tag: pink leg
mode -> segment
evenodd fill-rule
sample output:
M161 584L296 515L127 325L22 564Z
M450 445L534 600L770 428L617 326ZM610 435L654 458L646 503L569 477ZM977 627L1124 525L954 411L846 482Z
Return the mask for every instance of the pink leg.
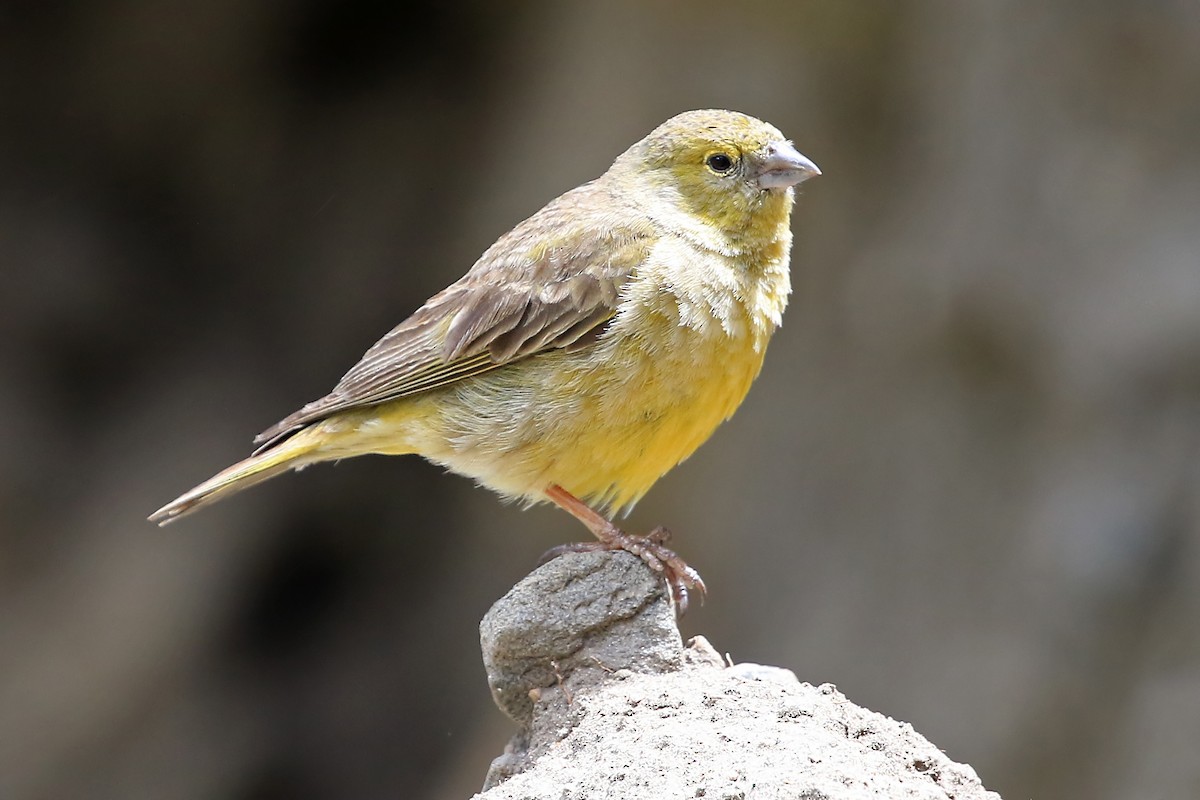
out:
M688 610L690 591L695 590L703 603L707 588L699 574L665 545L671 536L666 528L659 526L644 537L630 535L616 527L613 523L557 484L551 484L546 490L546 495L551 501L583 523L599 541L566 544L550 549L542 558L543 563L563 553L603 550L623 550L638 556L652 569L663 577L670 589L680 617Z

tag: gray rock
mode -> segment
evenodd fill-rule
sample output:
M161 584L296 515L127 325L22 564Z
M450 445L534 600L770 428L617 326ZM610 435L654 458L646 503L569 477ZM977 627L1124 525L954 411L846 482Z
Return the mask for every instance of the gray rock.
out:
M908 725L854 705L830 684L814 687L782 668L752 664L728 665L702 636L682 646L671 606L657 577L636 558L624 553L588 553L561 557L533 572L490 610L481 627L485 665L496 702L521 728L493 765L478 800L705 797L732 800L902 798L929 800L992 798L969 766L955 763Z
M683 650L672 607L661 582L638 558L625 552L568 553L541 566L493 605L481 623L481 643L489 684L497 706L521 726L528 726L536 697L553 688L566 694L601 681L607 675L618 671L659 672L680 668Z

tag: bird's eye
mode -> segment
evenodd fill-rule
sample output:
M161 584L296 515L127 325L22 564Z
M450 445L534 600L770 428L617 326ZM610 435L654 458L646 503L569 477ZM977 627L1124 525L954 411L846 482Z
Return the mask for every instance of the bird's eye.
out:
M706 162L709 168L715 172L723 174L729 172L733 166L733 160L729 155L722 153L715 153L707 157Z

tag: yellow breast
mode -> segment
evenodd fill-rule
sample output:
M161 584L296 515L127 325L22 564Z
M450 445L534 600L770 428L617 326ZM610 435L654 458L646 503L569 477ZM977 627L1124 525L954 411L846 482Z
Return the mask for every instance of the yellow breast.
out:
M551 427L553 434L532 447L533 461L547 464L534 483L554 482L594 504L611 509L629 508L665 473L692 454L741 403L761 368L769 337L779 323L789 289L785 245L772 258L749 269L744 261L701 253L674 240L655 253L656 261L632 283L615 321L588 362L563 360L561 378L548 395L549 407L562 410Z
M606 389L590 397L581 413L564 419L558 428L563 439L572 443L568 449L543 448L558 451L545 475L591 503L611 509L630 507L663 475L694 452L740 404L761 367L763 351L755 352L746 340L703 337L661 321L646 331L666 342L675 339L671 346L653 347L610 362L602 372L593 372L588 378Z

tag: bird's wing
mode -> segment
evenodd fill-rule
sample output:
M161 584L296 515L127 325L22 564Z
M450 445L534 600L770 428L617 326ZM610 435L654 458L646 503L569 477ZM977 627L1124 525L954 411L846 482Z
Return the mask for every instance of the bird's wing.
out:
M644 260L653 238L649 226L613 225L611 219L590 219L582 225L579 209L589 198L573 196L595 188L586 186L560 198L501 238L464 277L437 295L368 350L327 396L308 404L258 435L255 440L266 448L300 427L347 409L370 405L448 385L546 350L586 347L616 311L621 286Z

